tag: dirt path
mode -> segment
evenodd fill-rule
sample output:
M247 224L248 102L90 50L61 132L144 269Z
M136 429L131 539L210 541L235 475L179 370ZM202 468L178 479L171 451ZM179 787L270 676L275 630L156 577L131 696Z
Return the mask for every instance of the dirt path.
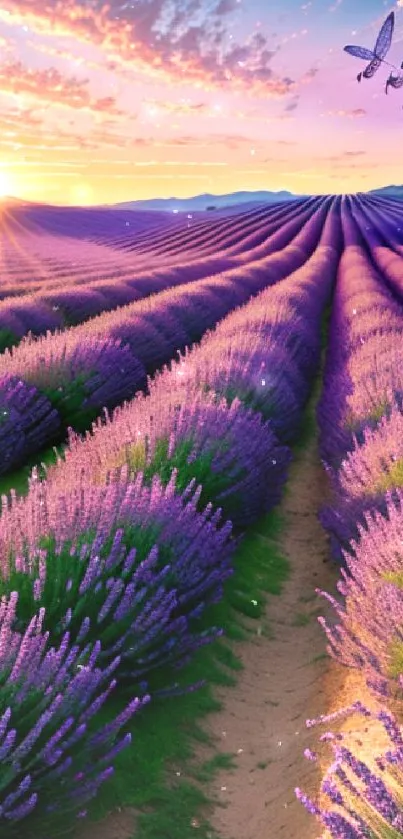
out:
M334 592L337 573L328 558L328 542L316 517L327 491L324 474L314 439L296 459L291 468L287 494L280 509L286 519L280 546L290 562L291 573L281 595L269 598L265 621L272 637L257 636L255 642L235 647L245 665L235 689L218 692L223 704L222 710L207 719L208 731L219 740L220 750L237 754L236 769L219 773L213 787L213 793L220 803L212 817L212 823L222 839L316 839L319 826L295 799L294 788L299 785L307 791L318 788L318 770L303 757L304 748L317 746L318 731L305 729L305 719L329 711L329 686L335 698L346 672L325 657L325 637L315 617L326 612L326 602L314 595L315 586Z
M221 839L316 839L321 828L295 798L294 789L299 786L316 798L323 773L330 762L330 749L317 746L322 729L306 729L305 721L348 705L358 697L367 701L361 676L340 666L327 657L325 636L316 619L318 614L330 614L326 602L314 594L316 586L334 592L338 573L329 556L327 538L317 519L317 512L328 494L326 479L317 451L316 440L312 440L293 462L288 483L288 490L280 508L285 520L280 545L290 564L290 575L281 595L269 597L266 614L260 622L262 633L242 644L236 644L234 650L244 663L234 689L223 688L215 691L222 704L222 710L207 717L205 725L221 752L236 754L236 769L220 771L208 792L219 802L209 819ZM87 825L78 839L130 839L133 835L135 812L126 809L93 826ZM357 720L352 740L368 740L367 720ZM306 747L319 752L320 766L307 761L303 754ZM350 730L351 721L330 726L334 730ZM371 748L376 739L371 736Z

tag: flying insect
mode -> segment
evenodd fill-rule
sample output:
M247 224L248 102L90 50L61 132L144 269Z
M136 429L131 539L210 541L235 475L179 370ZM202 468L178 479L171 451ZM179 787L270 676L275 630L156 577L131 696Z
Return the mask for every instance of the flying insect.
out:
M360 72L357 76L357 81L360 82L362 78L368 79L372 78L380 67L382 63L389 64L384 60L391 46L395 20L393 10L385 20L380 30L373 50L364 47L352 45L348 45L344 47L344 51L355 57L370 61L364 71Z

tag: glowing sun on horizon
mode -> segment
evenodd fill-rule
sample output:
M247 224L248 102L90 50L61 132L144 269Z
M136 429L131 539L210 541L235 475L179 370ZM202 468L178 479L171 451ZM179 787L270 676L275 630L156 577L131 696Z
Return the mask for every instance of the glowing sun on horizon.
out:
M0 201L6 197L15 197L16 184L11 173L5 168L0 168Z

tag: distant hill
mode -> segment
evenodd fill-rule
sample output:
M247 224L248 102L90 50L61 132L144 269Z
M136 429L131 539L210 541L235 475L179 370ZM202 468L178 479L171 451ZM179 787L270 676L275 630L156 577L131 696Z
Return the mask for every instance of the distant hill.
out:
M218 195L204 194L185 199L172 197L165 199L149 199L125 202L113 205L114 209L153 210L162 211L160 210L181 212L196 211L203 211L209 209L219 209L243 204L251 206L263 203L272 203L290 200L295 200L304 196L297 195L285 190L277 192L263 191L241 191L230 194Z
M15 206L37 205L40 202L35 202L28 200L19 198L12 196L2 196L0 199L0 205Z
M403 200L403 185L389 185L378 189L370 190L369 193L373 195L388 198L392 198L396 199Z

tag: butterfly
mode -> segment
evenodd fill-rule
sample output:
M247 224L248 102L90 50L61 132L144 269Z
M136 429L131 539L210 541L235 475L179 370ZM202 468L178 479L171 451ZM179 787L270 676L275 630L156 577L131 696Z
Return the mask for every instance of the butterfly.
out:
M365 70L357 75L357 81L360 82L362 78L368 79L373 77L382 64L390 48L393 34L395 21L394 12L392 11L385 20L380 30L373 50L358 46L352 45L348 45L344 47L344 51L355 57L370 61Z
M388 88L391 87L397 89L403 86L403 75L401 74L394 76L392 72L391 72L386 82L385 91L386 95L388 92Z

